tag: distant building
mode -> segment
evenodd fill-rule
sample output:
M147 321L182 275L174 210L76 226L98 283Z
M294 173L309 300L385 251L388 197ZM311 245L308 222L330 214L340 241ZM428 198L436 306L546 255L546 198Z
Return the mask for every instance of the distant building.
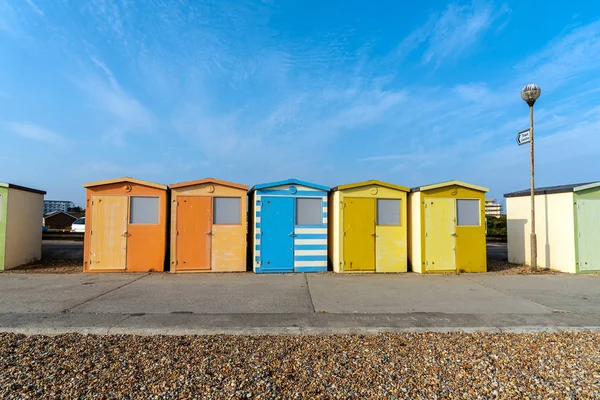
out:
M55 211L60 211L67 212L69 208L75 207L74 206L74 202L70 201L44 200L44 215L50 214L51 213Z
M44 217L43 225L50 229L66 229L70 228L73 223L79 218L86 215L83 213L73 212L55 211L45 216Z
M485 212L486 216L495 217L500 217L502 214L502 204L498 203L496 203L496 199L486 199L485 202Z

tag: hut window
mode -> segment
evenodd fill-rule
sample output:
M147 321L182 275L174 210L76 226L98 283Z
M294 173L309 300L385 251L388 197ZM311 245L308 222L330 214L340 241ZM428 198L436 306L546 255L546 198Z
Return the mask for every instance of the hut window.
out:
M322 225L322 203L321 199L309 198L298 198L296 201L296 225Z
M456 199L457 221L457 226L480 226L480 208L478 199Z
M215 197L213 206L214 220L214 224L223 224L228 225L239 224L241 223L240 198L235 198Z
M158 224L159 210L159 197L150 197L130 196L130 218L129 222L132 224Z
M400 209L401 205L399 199L377 199L377 225L401 225L400 213Z

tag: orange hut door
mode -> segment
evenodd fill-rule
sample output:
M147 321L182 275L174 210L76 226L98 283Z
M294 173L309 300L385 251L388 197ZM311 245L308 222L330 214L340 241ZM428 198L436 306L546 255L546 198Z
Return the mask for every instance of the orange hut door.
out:
M128 212L128 196L92 196L92 214L90 242L90 270L124 270L126 267L127 251L128 220L127 216Z
M212 197L192 196L180 196L178 201L177 216L177 270L211 270L212 221Z

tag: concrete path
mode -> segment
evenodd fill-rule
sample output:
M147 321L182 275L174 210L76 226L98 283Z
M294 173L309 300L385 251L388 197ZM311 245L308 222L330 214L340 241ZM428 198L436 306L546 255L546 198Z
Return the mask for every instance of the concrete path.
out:
M63 274L0 274L0 331L49 334L65 332L159 334L274 333L362 333L392 331L479 331L600 330L600 276L467 274L425 276L414 274L366 275L313 274L259 275L248 273L214 274Z

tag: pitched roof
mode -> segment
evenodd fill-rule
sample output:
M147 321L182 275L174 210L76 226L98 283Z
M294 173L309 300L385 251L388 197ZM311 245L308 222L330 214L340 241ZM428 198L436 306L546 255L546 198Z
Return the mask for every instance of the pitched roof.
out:
M62 213L63 214L64 214L75 219L79 218L71 213L60 210L56 210L54 211L49 213L45 215L44 214L44 218L49 218Z
M466 183L459 181L453 180L451 181L447 181L439 183L433 184L412 188L410 192L416 192L429 190L441 188L451 186L459 186L479 191L488 193L489 189L484 187Z
M4 182L0 182L0 187L10 188L25 191L46 195L46 191L31 188L13 184Z
M214 178L204 178L204 179L185 182L177 183L168 186L173 189L175 188L179 188L192 186L199 185L207 183L212 183L218 185L226 186L240 189L244 190L248 190L248 186L246 185L239 184L226 181L218 180Z
M406 187L393 184L377 180L367 180L369 181L358 182L350 184L341 185L331 188L332 191L335 191L355 188L374 185L385 187L402 191L408 192L411 190Z
M167 190L167 186L165 185L155 183L141 180L129 177L123 177L119 178L86 183L82 186L85 188L91 187L100 186L111 184L125 182L134 183L145 186L152 187L159 189Z
M535 188L534 195L551 194L574 192L593 188L600 187L600 182L589 182L587 183L578 183L572 184L542 187ZM516 197L521 197L530 196L530 189L525 189L527 190L522 190L505 194L504 195L505 198Z
M249 191L251 192L255 190L263 189L277 186L286 185L300 185L324 191L328 191L331 189L325 186L319 185L312 183L303 181L293 178L290 179L260 184L253 186Z

